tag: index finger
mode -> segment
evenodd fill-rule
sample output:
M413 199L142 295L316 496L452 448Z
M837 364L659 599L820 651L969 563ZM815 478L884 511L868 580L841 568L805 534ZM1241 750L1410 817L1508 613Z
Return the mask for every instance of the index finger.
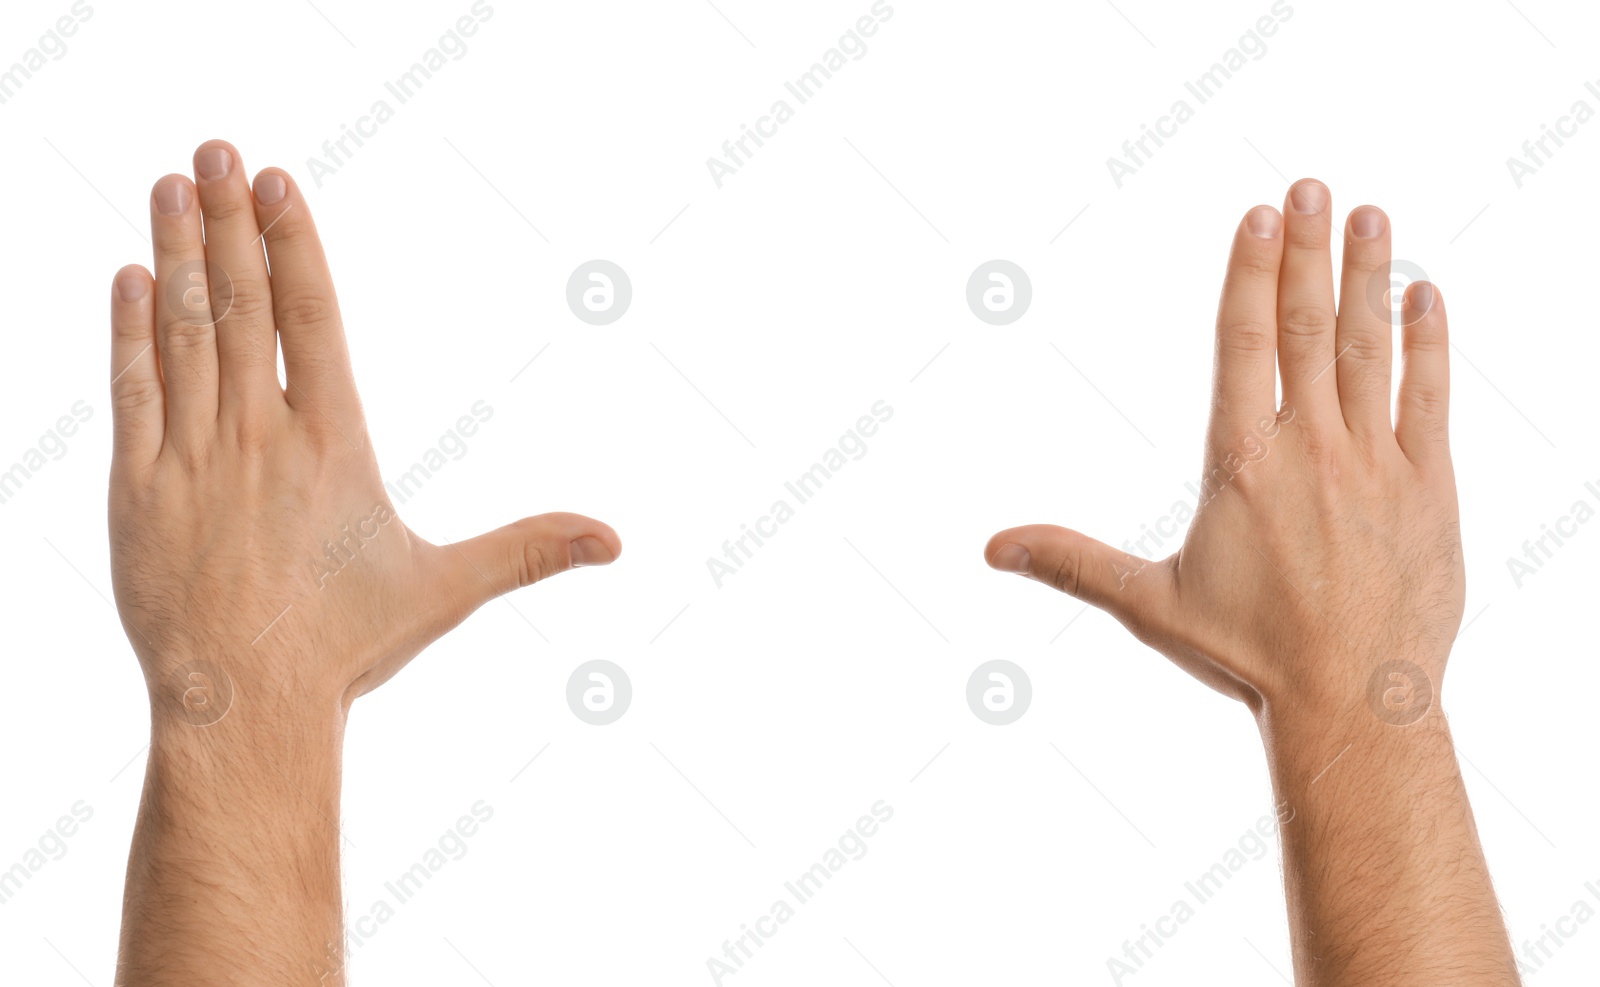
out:
M295 410L315 415L353 414L358 402L333 281L314 222L301 190L287 173L274 167L258 173L254 187L257 217L266 247L274 316L284 358L288 402Z
M1211 430L1213 446L1227 446L1241 429L1247 430L1264 415L1272 413L1276 405L1277 288L1282 258L1282 217L1272 206L1260 205L1249 211L1237 229L1220 300L1216 328L1215 361Z

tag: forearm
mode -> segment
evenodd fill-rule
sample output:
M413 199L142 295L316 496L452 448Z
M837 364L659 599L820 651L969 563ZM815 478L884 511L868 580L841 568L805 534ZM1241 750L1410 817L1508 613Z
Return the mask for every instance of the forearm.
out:
M149 760L127 873L117 987L181 987L225 984L246 987L305 983L333 987L344 983L338 823L343 710L335 707L316 717L252 716L242 708L208 726L195 726L158 709L154 716Z
M1297 983L1319 987L1387 987L1412 984L1509 985L1519 984L1506 930L1494 895L1445 718L1437 705L1408 727L1385 724L1365 704L1350 702L1336 712L1263 708L1259 719L1280 812L1285 882Z

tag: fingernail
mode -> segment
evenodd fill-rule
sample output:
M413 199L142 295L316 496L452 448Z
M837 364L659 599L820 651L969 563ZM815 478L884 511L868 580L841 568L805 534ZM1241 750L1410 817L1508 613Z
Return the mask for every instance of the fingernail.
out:
M1354 235L1359 238L1371 238L1379 236L1383 232L1385 225L1385 218L1382 212L1375 207L1363 206L1354 211L1351 215L1351 228Z
M191 193L187 182L177 178L173 178L159 184L155 191L154 198L158 211L164 215L175 216L183 214L187 209L191 200Z
M224 179L230 173L233 162L232 156L226 148L214 147L200 151L196 158L196 171L202 179L213 181Z
M1318 214L1327 207L1329 199L1327 188L1318 181L1304 181L1293 188L1290 196L1291 202L1297 212L1309 215Z
M1026 574L1030 571L1031 559L1029 552L1022 546L1015 544L1009 544L1004 546L996 553L991 566L997 570L1021 574Z
M1276 210L1268 206L1263 205L1252 209L1247 216L1247 227L1252 234L1262 238L1270 239L1277 236L1281 228L1281 218Z
M286 182L281 176L273 174L259 176L256 182L255 191L257 201L263 205L271 205L277 203L285 197L287 190Z
M116 278L115 288L119 299L124 302L136 302L144 296L147 286L145 279L136 273L129 273Z
M572 541L569 546L569 556L574 567L607 565L616 558L605 543L594 537L584 536Z
M1403 317L1405 325L1410 325L1423 317L1430 311L1435 299L1435 291L1430 282L1418 281L1411 284L1406 291Z

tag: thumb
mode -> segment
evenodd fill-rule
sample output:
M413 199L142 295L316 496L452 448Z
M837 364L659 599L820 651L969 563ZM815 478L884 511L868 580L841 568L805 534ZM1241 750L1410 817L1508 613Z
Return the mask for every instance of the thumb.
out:
M1170 568L1163 563L1149 561L1121 551L1075 531L1051 525L1030 525L1000 531L990 539L985 550L985 560L994 569L1026 575L1107 612L1131 628L1149 628L1168 610L1173 586Z
M621 554L620 538L608 525L581 515L558 512L527 518L464 541L444 546L445 577L455 601L470 612L499 596L576 567L607 565Z

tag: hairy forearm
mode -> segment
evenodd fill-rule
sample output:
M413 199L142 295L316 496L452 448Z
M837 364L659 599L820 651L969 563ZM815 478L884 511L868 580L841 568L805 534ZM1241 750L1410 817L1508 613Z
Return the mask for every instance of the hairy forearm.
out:
M1263 708L1259 718L1280 811L1286 890L1297 983L1319 987L1390 987L1415 984L1514 985L1519 982L1443 712L1436 706L1415 723L1400 727L1382 721L1363 703L1287 709Z
M305 983L333 987L343 983L343 941L339 867L339 760L344 712L335 705L317 716L252 716L250 709L236 709L217 723L199 727L160 709L155 712L148 768L127 871L117 987L182 987L225 984L246 987Z

